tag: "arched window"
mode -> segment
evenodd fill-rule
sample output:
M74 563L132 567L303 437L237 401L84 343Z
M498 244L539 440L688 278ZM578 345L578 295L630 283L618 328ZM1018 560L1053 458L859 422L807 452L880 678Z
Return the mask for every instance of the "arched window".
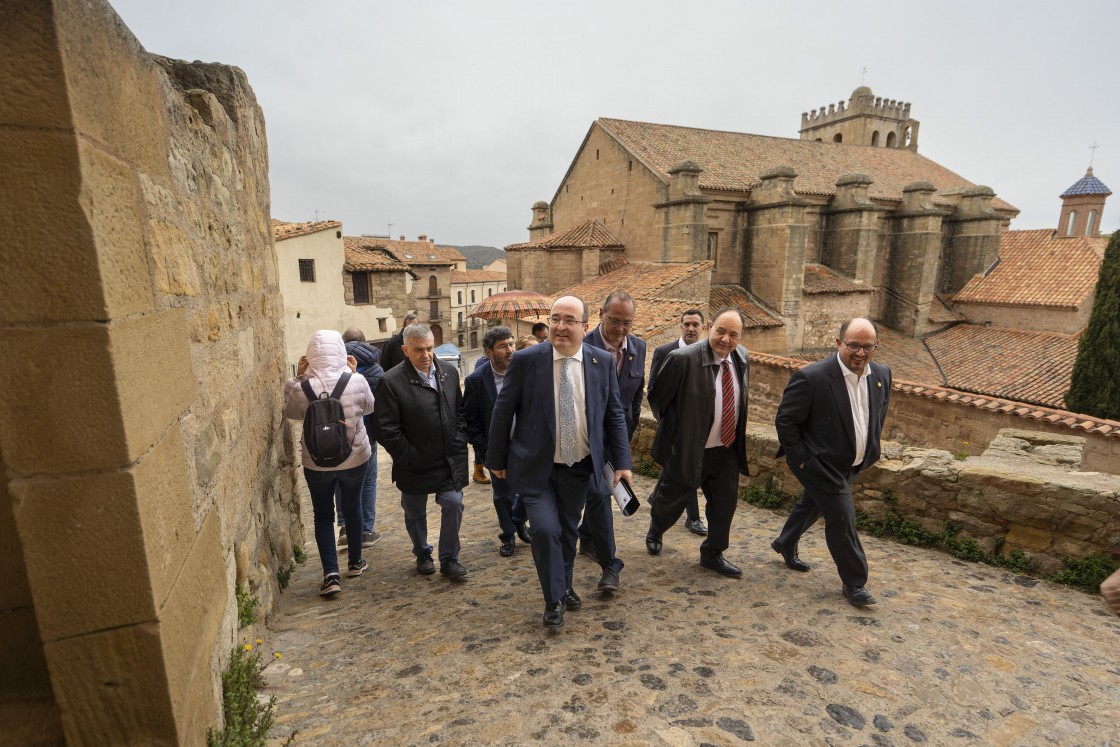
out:
M1067 222L1066 235L1071 237L1074 233L1074 227L1076 222L1077 212L1075 211L1071 211Z
M833 138L833 142L838 143L842 143L842 134L840 133L836 133Z
M871 146L875 147L879 145L880 134L878 130L873 132L871 140Z
M886 148L894 148L896 145L896 133L892 132L888 132L886 140Z
M429 279L429 296L438 296L438 281L436 275L431 275Z
M910 147L912 140L912 127L907 127L904 132L904 147Z
M1094 224L1096 223L1097 213L1095 209L1089 211L1085 234L1090 237L1094 235Z

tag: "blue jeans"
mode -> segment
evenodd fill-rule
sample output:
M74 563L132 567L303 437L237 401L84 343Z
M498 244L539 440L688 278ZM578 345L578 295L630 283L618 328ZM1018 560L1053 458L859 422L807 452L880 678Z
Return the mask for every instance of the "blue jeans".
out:
M376 489L378 472L377 457L377 445L371 441L372 453L370 458L362 487L360 504L361 514L361 524L363 533L373 532L376 512ZM339 529L343 530L346 526L341 501L341 490L336 487L335 498L339 521Z
M348 543L348 561L352 564L361 561L361 518L360 497L367 466L363 464L353 468L342 470L314 470L304 467L304 474L310 494L313 508L315 538L324 576L339 571L334 532L335 507L333 498L336 487L341 491L341 516L349 518L347 531Z

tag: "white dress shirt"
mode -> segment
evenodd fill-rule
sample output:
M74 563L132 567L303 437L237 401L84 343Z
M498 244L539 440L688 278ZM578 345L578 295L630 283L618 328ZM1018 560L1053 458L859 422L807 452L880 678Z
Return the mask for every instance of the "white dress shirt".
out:
M574 388L575 411L577 436L577 452L579 461L590 455L584 386L583 363L583 345L581 344L572 358L575 364L569 364ZM555 441L554 462L561 463L559 430L560 425L559 387L564 364L562 363L566 357L553 348L554 386L554 414L557 431Z
M730 356L723 358L717 356L716 360L718 364L715 368L715 407L712 425L704 448L722 447L721 432L722 426L723 392L722 379L723 361L727 360L731 371L735 400L735 410L736 424L741 400L740 391L740 382L733 362L729 360Z
M870 361L865 365L863 374L858 376L845 365L837 352L837 360L844 377L844 381L849 397L851 410L854 426L854 438L856 449L853 466L861 464L865 455L870 415L869 413L868 384L867 380L870 373Z

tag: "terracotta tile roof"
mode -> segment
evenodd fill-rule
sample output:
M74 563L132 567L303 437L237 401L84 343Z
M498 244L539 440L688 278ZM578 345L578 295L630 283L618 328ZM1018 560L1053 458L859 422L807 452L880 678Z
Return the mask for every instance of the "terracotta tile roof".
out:
M880 347L875 354L875 361L887 365L898 378L930 385L944 385L945 382L931 354L921 341L878 324ZM788 358L806 362L813 362L827 356L835 356L835 348L814 353L790 354Z
M592 219L564 231L556 233L528 242L510 245L505 247L506 251L532 249L563 249L593 247L603 248L610 247L617 247L622 248L623 244L599 221Z
M944 387L925 385L894 377L892 390L901 394L938 400L954 406L973 407L1049 423L1056 426L1093 433L1108 438L1120 438L1120 422L1108 420L1048 407L1033 407L1020 402L998 397L979 396ZM750 351L752 364L769 366L795 370L805 366L807 362L782 356Z
M451 270L451 283L472 283L495 282L503 282L507 280L507 273L483 270L469 270L465 271Z
M466 257L457 250L449 247L440 247L429 241L393 240L381 237L362 237L370 242L369 246L385 250L402 263L412 266L452 265L457 263L466 261Z
M755 329L784 326L781 319L757 303L749 293L739 286L712 286L710 293L709 317L721 308L731 306L739 309L747 318L747 329Z
M330 229L341 229L342 223L334 220L311 222L287 222L272 218L271 223L275 240L279 241Z
M935 294L930 306L930 310L928 316L928 321L937 324L946 324L959 321L964 321L965 317L952 309L950 305L951 300L951 296L940 294Z
M803 292L807 294L836 293L868 293L873 292L874 288L847 279L837 274L829 267L820 264L806 263L804 273Z
M1094 290L1107 240L1101 238L1077 237L1057 237L1052 229L1007 231L1001 235L1000 261L986 274L974 276L954 297L954 303L973 303L1070 308L1078 308Z
M628 262L618 269L586 279L557 293L556 297L574 295L583 299L593 307L600 303L611 291L624 290L637 300L645 299L674 298L680 296L674 290L679 284L701 273L708 273L715 264L710 261L687 263L664 263Z
M356 271L377 272L407 272L413 274L409 266L398 261L376 243L377 240L366 237L344 237L344 270L352 272Z
M865 173L874 180L869 189L871 198L898 201L902 199L902 190L909 182L929 181L939 190L933 201L947 206L954 203L946 195L960 193L974 184L939 164L911 150L858 146L612 119L599 118L597 124L668 182L670 169L686 159L696 162L703 170L699 177L700 186L706 189L745 192L760 184L760 175L776 165L785 164L793 167L798 175L794 185L798 194L835 195L835 183L840 176L851 173ZM1018 209L997 197L992 204L995 209L1017 215Z
M1064 396L1069 386L1078 344L1078 336L1052 333L992 328L969 324L962 324L927 338L925 342L941 370L947 386L954 389L1010 399L1025 403L1057 408L1064 407Z
M1112 194L1109 188L1093 175L1091 166L1087 171L1085 176L1080 179L1059 196L1063 198L1070 196L1089 195L1102 195L1107 196Z

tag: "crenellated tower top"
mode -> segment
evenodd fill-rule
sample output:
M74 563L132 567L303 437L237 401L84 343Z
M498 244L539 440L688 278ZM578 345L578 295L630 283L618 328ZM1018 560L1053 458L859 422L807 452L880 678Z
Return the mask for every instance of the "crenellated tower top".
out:
M905 149L916 151L919 122L910 118L910 103L874 96L869 87L861 86L853 91L849 100L827 105L802 114L800 139L856 145Z

